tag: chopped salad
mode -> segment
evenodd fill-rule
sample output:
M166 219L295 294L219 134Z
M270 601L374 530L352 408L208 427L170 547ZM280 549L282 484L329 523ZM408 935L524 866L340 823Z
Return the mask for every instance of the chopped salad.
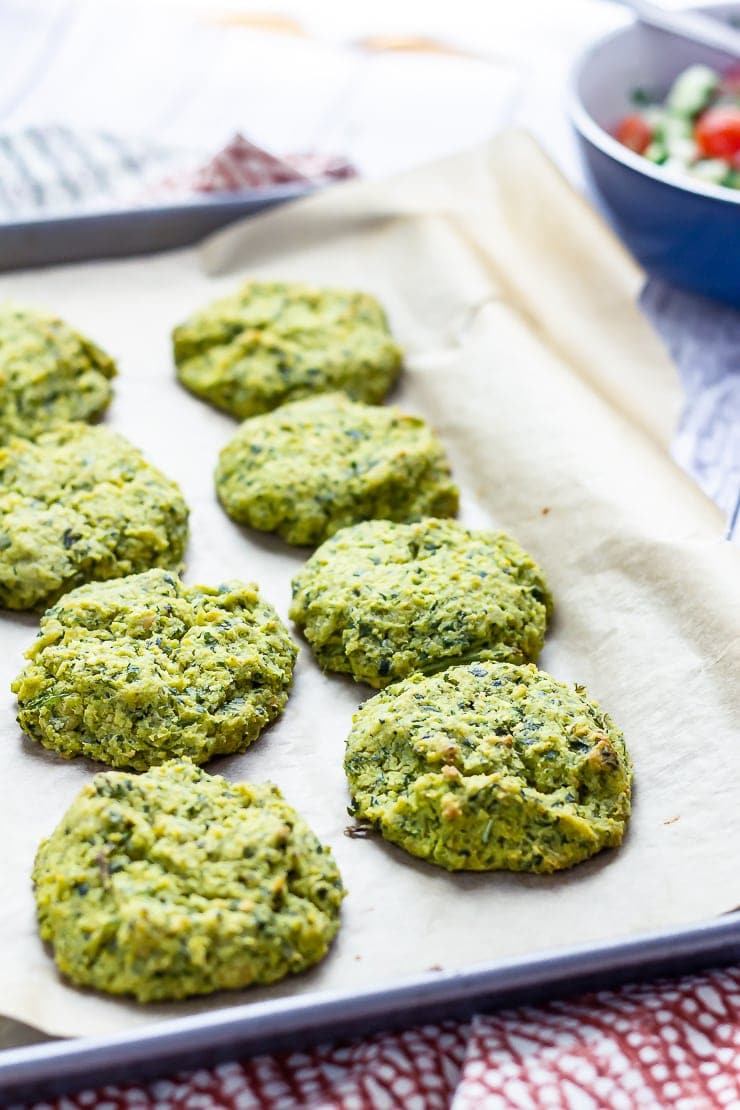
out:
M687 68L677 77L663 102L653 100L640 89L632 93L637 110L621 119L614 136L626 146L654 163L687 173L708 183L740 190L740 66L723 75L709 67L697 64Z

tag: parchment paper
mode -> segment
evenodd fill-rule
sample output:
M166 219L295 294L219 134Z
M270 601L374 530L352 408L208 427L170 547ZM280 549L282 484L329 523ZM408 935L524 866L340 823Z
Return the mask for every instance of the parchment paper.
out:
M193 308L232 288L246 273L359 286L379 295L407 352L405 377L394 400L432 420L448 447L464 494L463 520L509 529L547 569L558 608L541 664L562 679L582 681L622 725L637 769L634 814L624 847L559 876L449 875L376 840L348 839L342 754L352 712L368 691L341 678L321 676L303 645L293 694L283 718L243 756L215 761L210 769L234 778L273 779L335 852L349 890L339 941L320 968L275 988L149 1008L76 990L62 983L36 935L29 875L36 848L98 765L63 761L20 737L8 688L37 625L33 616L2 616L0 829L4 905L0 925L0 1006L5 1014L56 1034L91 1034L263 997L375 987L437 968L452 969L540 950L685 923L729 910L740 902L738 780L740 553L722 541L722 518L669 458L666 444L680 405L675 373L634 305L642 277L612 238L525 136L513 134L487 147L385 184L352 184L221 233L202 248L140 259L31 272L0 278L0 296L50 307L86 329L120 359L121 374L109 420L181 483L193 512L186 580L255 579L286 618L290 578L306 554L238 528L219 509L211 486L214 460L236 425L180 389L173 379L168 331Z

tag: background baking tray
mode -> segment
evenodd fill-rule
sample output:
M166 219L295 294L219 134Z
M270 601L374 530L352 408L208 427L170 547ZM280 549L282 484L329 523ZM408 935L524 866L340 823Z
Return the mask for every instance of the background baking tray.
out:
M235 220L305 195L314 189L313 185L293 183L260 190L246 190L233 194L210 194L191 200L168 205L42 218L0 223L0 270L5 270L87 259L143 254L193 243L207 234Z
M382 1029L400 1028L424 1021L466 1017L474 1012L572 994L641 979L676 974L740 961L740 912L692 928L658 933L627 941L540 954L462 972L432 973L388 989L330 996L311 995L221 1009L198 1016L164 1022L123 1035L58 1042L7 1051L0 1056L0 1104L7 1105L108 1082L137 1080L258 1053L291 1050L334 1039L348 1039Z

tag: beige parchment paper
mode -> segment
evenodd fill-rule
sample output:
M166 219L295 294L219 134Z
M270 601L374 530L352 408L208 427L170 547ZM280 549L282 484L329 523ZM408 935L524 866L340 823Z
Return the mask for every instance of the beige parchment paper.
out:
M37 842L50 832L97 764L62 761L21 737L8 687L37 628L35 617L4 614L0 620L2 914L0 918L0 1011L53 1034L97 1034L226 1005L318 991L354 991L402 981L434 968L455 969L553 948L676 926L730 910L739 903L740 553L722 540L722 517L669 458L667 443L681 404L675 372L634 305L642 277L607 231L525 135L510 134L484 148L383 184L352 183L220 233L201 248L150 257L15 274L0 279L0 296L52 308L85 329L119 358L121 372L109 421L181 483L193 512L186 580L256 579L286 620L290 579L306 553L241 529L226 518L215 501L211 477L216 455L236 425L180 389L173 378L168 331L190 311L250 274L361 286L379 295L406 350L406 374L394 400L432 420L447 445L464 494L463 520L509 529L542 562L550 578L558 609L541 663L561 679L583 681L623 728L636 766L635 810L624 847L559 876L451 875L416 861L378 839L349 839L342 757L352 712L369 691L340 678L322 676L303 645L293 694L283 718L244 755L214 762L210 769L234 778L273 779L335 852L349 890L339 940L320 968L275 988L150 1008L73 989L61 981L36 935L29 875Z

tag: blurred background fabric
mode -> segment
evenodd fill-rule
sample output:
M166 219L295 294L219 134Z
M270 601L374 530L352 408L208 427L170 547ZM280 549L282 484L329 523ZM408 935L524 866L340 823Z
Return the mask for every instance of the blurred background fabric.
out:
M79 207L81 202L96 203L95 194L128 200L141 181L146 186L176 167L190 167L216 153L237 133L276 155L309 151L342 156L366 176L383 176L481 142L507 123L526 120L554 152L575 163L561 104L554 104L549 89L561 82L573 51L592 34L625 19L615 7L586 0L562 0L553 6L531 0L508 13L503 5L464 0L456 5L296 3L266 5L261 12L211 3L192 6L123 0L5 0L2 15L2 66L0 70L0 122L5 207ZM53 185L48 173L50 159L59 165L59 180ZM82 176L85 188L69 187Z
M619 4L589 0L519 0L516 4L479 0L432 5L422 0L264 0L260 3L209 0L2 0L0 14L0 221L162 203L174 199L289 180L318 184L355 173L368 177L384 176L482 142L504 126L521 125L531 131L577 187L585 188L566 114L568 67L583 44L629 18ZM734 431L740 408L740 323L736 314L650 281L642 305L670 347L683 376L688 402L675 445L676 456L730 517L737 506L740 488L740 445Z
M519 125L531 130L577 188L585 188L566 114L568 69L583 44L629 18L619 4L589 0L520 0L515 4L478 0L433 5L419 0L264 0L260 3L211 0L2 0L0 14L0 221L162 203L172 199L291 180L317 184L354 174L379 178L482 142L505 126ZM740 411L740 323L736 314L650 281L642 305L667 342L682 373L688 403L675 443L676 457L731 517L740 497L740 446L734 430Z

